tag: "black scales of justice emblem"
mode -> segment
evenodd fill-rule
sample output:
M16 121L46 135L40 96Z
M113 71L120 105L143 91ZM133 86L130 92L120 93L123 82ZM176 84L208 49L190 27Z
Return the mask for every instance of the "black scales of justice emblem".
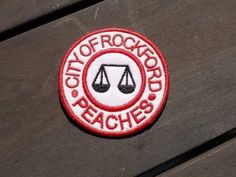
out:
M96 92L103 93L108 91L110 87L110 84L105 67L124 67L125 69L121 77L117 87L120 91L121 92L125 94L128 94L133 93L136 87L135 81L134 81L132 73L131 73L129 65L125 65L109 64L102 64L99 69L93 81L92 86L93 88Z

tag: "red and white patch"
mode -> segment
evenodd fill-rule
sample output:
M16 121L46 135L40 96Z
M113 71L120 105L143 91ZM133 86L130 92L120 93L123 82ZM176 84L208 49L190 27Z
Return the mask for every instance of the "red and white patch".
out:
M59 77L59 90L61 101L71 118L76 122L88 130L100 135L116 137L126 136L134 133L144 128L149 125L155 120L162 110L167 99L169 85L167 68L163 56L154 44L138 33L123 29L117 28L110 28L97 31L86 35L77 41L69 50L63 60L60 68Z

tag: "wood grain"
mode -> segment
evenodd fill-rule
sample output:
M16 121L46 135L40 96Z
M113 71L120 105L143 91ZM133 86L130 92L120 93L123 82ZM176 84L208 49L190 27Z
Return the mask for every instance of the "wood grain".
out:
M208 152L201 155L195 158L190 161L183 164L159 176L162 177L197 177L201 176L208 177L234 177L236 173L236 140L235 138L230 141L226 143L225 143L218 147L213 149Z
M16 26L29 21L36 18L52 12L63 8L68 6L74 3L82 1L83 0L62 0L64 1L58 0L49 0L45 1L35 0L22 0L24 1L13 0L7 1L9 0L1 0L0 5L1 8L0 13L0 32L10 29Z
M107 177L134 176L146 170L180 154L236 126L235 114L236 94L236 75L235 71L236 65L236 26L234 22L236 18L236 1L232 0L223 1L217 0L205 1L195 0L191 1L185 0L174 1L170 0L153 0L145 1L139 0L133 1L118 0L114 1L105 1L73 14L10 39L0 44L0 78L1 86L0 99L1 108L0 115L0 176L62 177L66 176ZM59 100L57 90L57 76L60 62L66 51L74 41L88 32L102 28L114 26L128 28L143 34L154 42L162 51L168 64L170 77L170 91L167 104L158 121L149 129L142 133L133 137L122 139L107 139L90 135L72 124L67 118L62 109Z

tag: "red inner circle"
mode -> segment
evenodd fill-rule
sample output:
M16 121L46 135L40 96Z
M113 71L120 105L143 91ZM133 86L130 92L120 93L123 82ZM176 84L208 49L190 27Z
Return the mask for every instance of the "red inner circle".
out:
M104 50L97 53L89 60L85 66L82 77L82 82L84 90L86 95L93 104L103 110L111 112L120 111L126 109L130 107L139 100L143 93L145 88L146 82L146 77L144 69L141 62L132 54L124 50L120 49L106 49L108 50ZM93 62L100 56L108 53L119 53L123 54L127 56L135 62L139 69L141 74L141 86L139 91L137 95L131 100L127 103L122 105L116 106L109 106L102 103L98 101L93 97L88 88L86 76L89 68L92 63Z

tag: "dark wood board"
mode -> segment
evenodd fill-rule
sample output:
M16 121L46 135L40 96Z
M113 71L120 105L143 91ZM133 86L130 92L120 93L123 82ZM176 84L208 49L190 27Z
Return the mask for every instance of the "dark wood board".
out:
M10 29L14 27L23 23L25 23L31 20L44 15L63 8L75 3L83 0L49 0L45 1L35 0L25 0L21 1L17 0L1 0L0 3L0 32Z
M116 1L105 1L78 12L5 41L0 44L0 80L1 84L0 101L1 106L0 117L1 121L0 128L0 176L22 176L43 177L78 176L95 177L100 176L107 177L134 176L227 131L236 126L235 114L236 92L236 75L235 71L236 65L236 26L234 22L236 18L236 1L230 0L223 2L219 0L205 1L196 0L192 1L184 0L179 1L157 0L144 1L140 0L130 1L118 0ZM170 75L170 91L167 104L159 120L148 130L136 136L119 140L102 138L91 135L74 126L66 117L60 105L57 90L57 76L60 62L66 51L74 41L88 32L101 28L114 26L128 28L143 34L159 46L166 58Z
M197 177L201 176L208 177L235 177L236 171L236 140L235 138L230 141L223 144L218 147L213 149L208 152L201 155L169 171L159 176L161 177Z

